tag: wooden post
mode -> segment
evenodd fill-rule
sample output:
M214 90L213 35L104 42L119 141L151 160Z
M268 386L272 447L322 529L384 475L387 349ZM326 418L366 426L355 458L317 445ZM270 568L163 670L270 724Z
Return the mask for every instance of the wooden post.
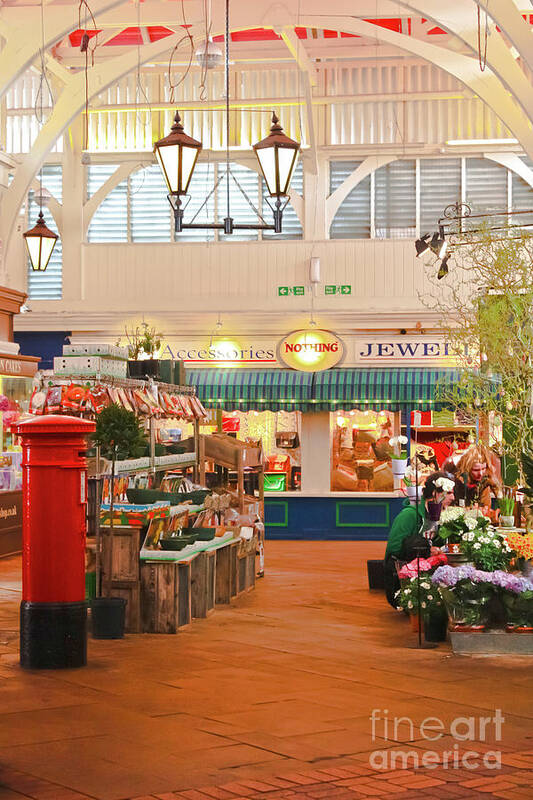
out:
M239 449L237 456L238 489L239 509L240 513L243 514L245 509L244 502L244 479L243 456L243 451Z

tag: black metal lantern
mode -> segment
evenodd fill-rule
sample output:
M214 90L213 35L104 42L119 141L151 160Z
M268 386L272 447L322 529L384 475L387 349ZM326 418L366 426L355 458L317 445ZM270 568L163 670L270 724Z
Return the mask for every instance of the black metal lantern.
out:
M47 227L43 216L42 209L40 209L36 225L31 229L25 232L23 235L27 248L31 264L32 270L37 271L45 271L47 267L58 237L59 236Z

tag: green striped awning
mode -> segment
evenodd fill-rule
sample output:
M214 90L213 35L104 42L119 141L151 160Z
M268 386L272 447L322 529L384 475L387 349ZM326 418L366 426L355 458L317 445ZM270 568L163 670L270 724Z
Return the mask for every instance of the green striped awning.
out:
M456 382L459 378L459 371L448 369L433 370L425 369L367 369L345 368L315 373L314 399L312 404L315 410L332 410L361 407L376 410L380 408L393 411L412 409L426 410L439 409L441 405L438 400L438 387L445 383Z
M187 383L196 387L198 397L206 407L245 411L249 410L266 411L294 410L307 411L313 408L311 402L312 397L313 373L279 369L265 369L249 370L237 368L207 368L203 369L187 369Z

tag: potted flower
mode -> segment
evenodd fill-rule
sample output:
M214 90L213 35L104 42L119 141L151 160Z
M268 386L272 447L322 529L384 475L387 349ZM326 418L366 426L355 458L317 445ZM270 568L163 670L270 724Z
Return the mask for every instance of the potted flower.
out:
M489 617L489 603L495 591L491 581L493 574L478 570L470 566L443 566L436 569L431 580L438 588L447 610L450 622L450 630L468 632L479 632L484 630Z
M150 327L148 323L144 322L141 325L131 329L125 328L125 335L127 340L128 352L128 373L131 378L158 377L159 373L159 362L155 357L161 348L162 334L157 332L154 326Z
M514 515L515 501L513 497L509 495L505 495L497 500L500 511L501 527L511 528L514 527Z
M443 509L440 515L439 537L445 541L449 554L457 554L461 552L462 534L470 529L465 521L465 509L455 506L450 506L447 508Z
M505 537L501 534L483 517L476 520L476 526L462 534L462 551L469 561L473 562L474 566L479 569L491 572L508 568L510 563L513 552ZM470 524L471 517L466 517L466 522Z
M431 582L430 575L426 572L420 574L420 585L417 576L402 580L402 585L397 594L398 605L409 613L413 630L418 631L419 626L423 624L426 641L442 641L446 640L447 617L444 605L438 590Z
M503 601L507 614L507 631L521 633L533 633L533 582L523 577L503 572L494 575L495 583L503 589Z
M391 453L392 469L393 475L400 477L404 475L407 465L407 461L408 457L406 449L402 449L408 444L408 437L401 435L389 439L389 443L393 448L393 452Z

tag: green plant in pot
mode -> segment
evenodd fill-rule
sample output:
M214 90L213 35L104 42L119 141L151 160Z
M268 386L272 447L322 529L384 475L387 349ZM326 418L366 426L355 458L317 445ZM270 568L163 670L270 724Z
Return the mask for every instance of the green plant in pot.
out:
M147 375L157 378L159 370L158 366L159 362L155 357L160 351L163 335L157 331L155 327L144 322L132 329L125 328L125 334L127 342L128 352L128 368L130 377L142 378Z
M113 537L114 484L117 460L138 457L146 446L146 442L141 424L134 413L116 404L112 404L102 410L97 420L95 432L93 436L94 444L99 447L102 456L111 461L110 500L110 536ZM104 605L100 596L100 580L99 557L97 563L97 597L95 602L98 607ZM98 535L97 548L97 557L100 551L100 538ZM121 598L105 598L111 601L121 601ZM96 638L118 638L104 635ZM116 613L116 609L112 609L112 613ZM109 605L117 605L116 602Z
M501 527L514 527L514 517L515 499L507 491L502 498L498 498L498 506L500 511Z

